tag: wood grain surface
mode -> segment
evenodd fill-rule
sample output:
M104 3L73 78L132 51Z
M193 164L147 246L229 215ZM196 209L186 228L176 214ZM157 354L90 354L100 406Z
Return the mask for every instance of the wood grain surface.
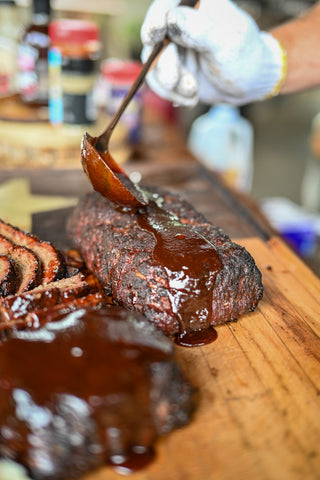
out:
M243 244L253 256L263 275L264 296L255 313L244 316L238 322L218 327L218 340L211 345L191 349L177 348L178 359L190 380L199 389L199 405L192 422L186 427L172 433L158 442L156 460L145 470L133 475L134 480L320 480L320 280L272 231L256 209L246 199L242 201L212 175L199 165L187 161L182 164L151 165L137 162L128 166L127 171L141 171L146 183L162 186L179 193L215 224L220 226L236 241ZM35 193L81 195L88 191L88 183L80 171L35 171L18 172L30 180L31 190ZM52 241L61 248L69 248L70 242L66 235L65 224L71 209L39 213L33 216L33 231L43 239ZM122 478L110 468L106 467L87 476L82 480L116 480ZM13 177L17 172L2 171L0 177L3 182Z
M199 391L199 404L192 422L186 427L170 434L157 442L157 459L146 469L131 476L132 480L320 480L320 280L275 234L250 199L230 190L213 174L197 163L186 148L186 143L178 128L167 120L159 122L159 113L149 114L143 128L143 142L126 166L126 171L141 173L143 183L163 187L179 194L191 203L212 222L249 250L263 274L264 296L256 311L241 318L238 322L218 327L218 340L211 345L189 349L177 347L178 359L186 374ZM70 169L43 161L48 157L41 153L42 168L30 168L35 152L30 148L26 153L29 162L18 169L11 151L9 164L0 167L0 183L18 176L29 179L32 192L36 194L80 196L91 189L81 169L77 155ZM66 235L65 224L71 209L38 213L33 216L33 231L43 239L52 241L61 248L70 248L70 240ZM110 468L106 467L86 476L83 480L118 480L122 477ZM2 141L0 155L7 155ZM11 107L6 110L11 115ZM28 111L23 113L28 119Z
M219 327L217 341L211 345L189 349L178 347L178 357L181 365L192 382L199 390L199 405L193 420L188 426L161 439L157 446L156 461L145 470L131 476L135 480L298 480L320 479L320 362L320 281L279 238L274 237L267 243L257 238L246 239L240 242L250 251L262 272L265 290L263 299L254 313L242 317L238 322ZM122 478L109 468L105 468L85 477L85 480L114 480Z
M156 460L147 469L131 476L135 480L315 480L320 479L320 339L320 279L276 236L271 236L256 212L243 203L237 203L231 194L199 167L191 165L183 169L173 168L152 177L162 185L171 174L171 186L216 224L222 225L227 233L249 250L263 274L264 296L255 313L242 317L238 322L218 327L218 340L211 345L190 349L176 347L178 359L190 380L199 389L199 404L193 420L187 427L172 433L158 442ZM34 214L34 231L43 239L54 241L62 248L70 246L65 233L65 223L71 209ZM122 478L108 466L86 476L84 480L116 480ZM47 174L28 176L35 192L41 191ZM60 171L51 176L53 192L63 193ZM74 195L80 190L83 194L87 185L78 181L69 193ZM68 185L69 176L64 173L63 177ZM241 233L245 239L239 240Z

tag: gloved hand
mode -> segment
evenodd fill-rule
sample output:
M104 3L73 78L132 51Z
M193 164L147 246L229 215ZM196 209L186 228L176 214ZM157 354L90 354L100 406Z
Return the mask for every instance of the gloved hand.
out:
M240 105L263 99L278 93L286 75L286 55L281 45L271 34L260 31L253 19L230 0L200 0L199 9L177 6L180 0L154 0L148 10L141 29L141 37L143 45L141 60L145 62L152 50L153 46L167 35L172 42L168 45L147 77L148 84L157 94L177 104L193 106L199 101L209 104L224 103Z

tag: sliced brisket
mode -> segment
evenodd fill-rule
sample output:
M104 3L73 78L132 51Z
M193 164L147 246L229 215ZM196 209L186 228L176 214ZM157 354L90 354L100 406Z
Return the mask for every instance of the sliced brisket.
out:
M88 279L80 273L72 277L51 282L50 285L40 286L24 293L13 295L0 299L0 332L8 330L17 325L21 328L21 326L27 327L38 326L36 319L41 317L42 320L49 319L49 315L50 310L58 305L62 306L93 293L97 293L97 287ZM101 295L97 297L102 299ZM75 309L74 305L71 309Z
M77 309L86 307L99 308L106 304L106 298L100 290L98 282L87 270L78 252L74 251L60 253L49 243L41 241L36 237L20 230L0 220L0 250L8 255L6 267L13 265L17 266L21 274L22 280L17 286L19 277L17 270L7 272L7 278L10 272L11 283L3 283L2 291L6 292L5 298L0 299L0 332L7 334L15 330L29 327L38 328L47 322L52 321ZM44 270L41 283L39 261L36 254L40 256ZM15 290L8 291L8 287L14 284L14 279L16 286ZM66 277L58 280L49 280L62 276ZM3 275L5 275L5 266L3 260ZM9 238L3 236L4 232ZM28 247L32 248L32 252Z
M20 278L20 283L16 293L21 293L29 290L39 285L42 275L41 265L39 260L35 254L28 248L20 245L17 245L4 236L0 234L0 254L6 255L14 262Z
M64 260L61 254L51 243L43 241L31 234L23 231L16 227L14 227L0 219L0 234L8 239L15 244L23 246L33 251L40 261L42 268L42 276L41 283L46 284L59 279L63 277L65 273L65 268L66 268Z
M89 293L83 296L50 306L32 310L31 311L19 316L10 316L7 310L1 320L1 309L0 312L0 339L12 336L14 331L29 329L34 330L43 326L47 323L57 321L70 313L80 309L88 309L97 310L110 304L104 295L98 291L94 293Z
M66 315L76 310L83 309L99 309L109 304L109 302L103 294L99 292L92 293L88 293L82 297L78 297L62 303L58 303L52 307L33 310L25 315L23 318L24 325L42 326L49 322L57 321ZM21 330L21 316L18 320ZM16 326L16 320L13 320L12 326Z
M13 260L7 257L6 255L0 254L0 297L6 296L15 293L18 287L19 283L19 278L17 273L15 267Z
M112 296L116 303L128 309L141 312L167 334L181 334L181 330L196 332L208 328L208 324L215 325L236 319L241 315L255 309L263 293L261 274L250 254L242 247L233 242L221 229L211 224L189 204L177 196L163 192L155 192L153 197L169 220L166 225L178 225L181 248L186 248L185 237L188 229L206 241L208 248L212 248L212 257L216 258L217 270L210 276L210 266L208 259L198 268L199 276L204 270L201 298L210 295L209 302L205 306L210 315L206 319L197 302L197 313L188 306L187 314L182 319L180 314L181 298L186 302L196 293L199 285L196 280L185 286L187 275L179 277L179 268L175 271L174 286L172 281L171 270L166 267L166 259L157 260L155 252L159 245L157 226L158 219L152 226L154 214L147 209L142 219L140 212L121 211L110 202L95 192L90 194L80 201L69 221L68 230L74 245L81 253L89 269L96 275L107 294ZM188 249L188 244L185 257L191 257L194 264L198 261L196 248ZM169 260L173 264L180 254L177 250ZM165 228L159 224L165 234L159 240L166 241ZM182 267L180 271L184 275Z

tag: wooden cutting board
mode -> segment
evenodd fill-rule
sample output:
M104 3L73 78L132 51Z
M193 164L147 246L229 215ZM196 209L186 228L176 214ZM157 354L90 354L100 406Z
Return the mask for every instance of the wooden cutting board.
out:
M236 199L205 170L194 164L156 170L154 165L150 166L150 181L165 185L179 192L213 223L222 227L236 242L241 243L250 251L262 273L265 292L256 312L243 317L237 322L218 328L218 340L212 345L192 349L178 348L178 356L182 367L200 393L199 406L190 425L163 438L157 443L157 459L147 469L132 476L133 480L320 480L320 340L320 281L278 237L272 236L270 241L269 231L251 209ZM61 173L53 170L49 175L34 170L29 176L33 193L78 195L86 190L83 178L74 171ZM52 241L61 248L70 247L65 230L65 223L70 211L66 209L34 215L33 230L41 239ZM108 467L86 476L83 480L120 480L120 476Z
M178 347L178 356L183 369L200 393L199 405L192 422L186 427L170 434L158 442L156 460L147 469L132 476L134 480L315 480L320 478L320 281L285 245L279 238L275 237L266 243L256 237L240 241L252 254L263 275L264 297L255 313L244 316L238 322L218 327L218 340L211 345L189 349ZM104 468L85 477L85 480L116 480L122 477L108 468Z

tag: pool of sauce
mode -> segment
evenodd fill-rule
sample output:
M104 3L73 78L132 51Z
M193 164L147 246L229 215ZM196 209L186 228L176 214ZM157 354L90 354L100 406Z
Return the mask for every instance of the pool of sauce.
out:
M216 331L211 327L213 289L215 284L215 279L222 267L222 261L214 245L206 239L192 226L182 224L176 216L162 207L157 201L151 200L147 206L137 211L138 225L155 236L156 242L153 253L154 260L164 268L168 277L168 291L171 307L171 312L179 323L179 331L176 337L176 343L185 346L200 346L214 341L217 337ZM196 330L193 324L197 324Z
M63 432L71 428L68 434L76 439L76 447L85 452L92 447L91 463L98 466L107 460L119 473L128 473L142 468L151 461L154 455L153 445L157 435L151 413L151 379L150 370L152 362L172 361L172 349L169 341L164 337L165 348L142 343L140 333L131 341L128 332L128 312L121 308L111 307L95 312L74 312L63 319L35 332L18 332L16 338L12 338L0 344L0 455L18 461L45 479L69 478L73 467L71 454L69 473L65 464L60 467L60 456L65 458L69 446L54 446L57 437L56 425L62 422L59 412L66 409L77 418L79 425L72 431L73 426L64 427Z

